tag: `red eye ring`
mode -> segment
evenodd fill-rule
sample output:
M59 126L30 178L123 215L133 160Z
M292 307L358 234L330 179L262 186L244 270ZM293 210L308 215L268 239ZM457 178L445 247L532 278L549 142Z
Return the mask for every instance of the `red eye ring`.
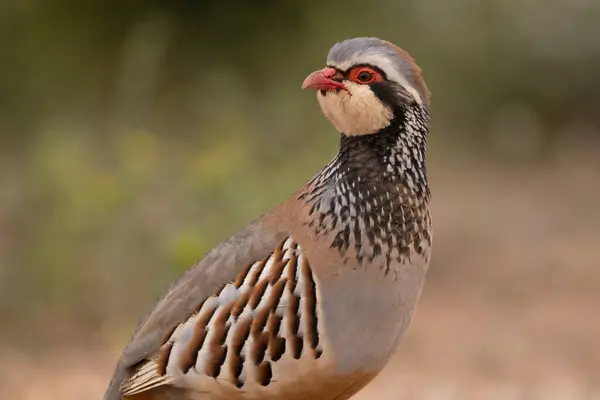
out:
M349 76L350 80L360 84L369 84L377 81L381 81L382 79L381 75L376 71L371 68L367 67L358 67L351 70Z

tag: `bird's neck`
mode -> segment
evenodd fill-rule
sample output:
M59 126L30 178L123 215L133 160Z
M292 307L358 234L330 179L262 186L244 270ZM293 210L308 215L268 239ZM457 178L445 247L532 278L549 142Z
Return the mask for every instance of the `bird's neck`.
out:
M426 161L426 146L428 130L429 116L427 110L419 106L415 105L411 108L395 113L400 117L395 117L387 127L374 134L351 136L341 134L339 153L320 174L326 176L330 186L342 186L349 185L358 189L372 190L374 186L401 186L405 194L425 201L429 200L430 194L427 176Z
M342 135L339 153L310 183L300 198L308 204L310 209L308 225L314 227L316 234L333 234L332 248L337 248L343 255L351 248L360 261L378 259L383 268L390 265L391 259L400 259L413 251L419 251L422 242L430 242L429 232L430 228L428 205L430 195L425 164L425 154L428 120L427 111L415 105L415 108L404 112L401 118L395 118L389 126L374 134L355 136Z

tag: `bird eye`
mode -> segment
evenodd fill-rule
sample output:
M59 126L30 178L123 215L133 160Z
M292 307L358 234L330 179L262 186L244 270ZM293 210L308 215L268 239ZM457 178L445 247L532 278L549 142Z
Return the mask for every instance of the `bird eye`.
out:
M369 68L359 68L352 71L351 74L351 79L358 83L364 84L368 84L378 80L379 77L376 72Z
M362 82L367 82L372 80L373 76L374 75L370 72L367 71L363 71L359 73L357 77Z

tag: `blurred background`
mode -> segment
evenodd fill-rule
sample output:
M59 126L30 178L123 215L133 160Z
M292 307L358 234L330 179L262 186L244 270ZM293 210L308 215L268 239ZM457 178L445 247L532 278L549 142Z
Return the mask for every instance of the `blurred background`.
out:
M433 94L429 158L435 231L433 263L414 323L394 362L357 399L600 399L600 247L600 2L593 0L373 0L135 1L3 0L0 7L0 395L7 399L51 399L100 398L120 351L142 315L173 280L221 240L281 201L322 167L336 152L338 137L318 109L314 94L299 90L304 76L323 65L330 46L344 37L380 36L405 48L417 59Z

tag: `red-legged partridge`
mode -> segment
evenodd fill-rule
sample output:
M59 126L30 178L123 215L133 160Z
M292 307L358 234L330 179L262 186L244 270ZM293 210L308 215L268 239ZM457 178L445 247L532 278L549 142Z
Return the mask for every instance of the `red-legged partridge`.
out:
M430 197L425 164L426 144L429 120L429 93L417 65L405 51L388 42L373 38L355 38L335 44L329 54L326 67L309 75L301 87L316 89L321 110L341 135L339 153L317 175L285 201L218 246L174 284L138 328L119 361L104 399L273 400L341 400L350 398L380 372L406 333L423 286L431 252L431 219L428 205Z

